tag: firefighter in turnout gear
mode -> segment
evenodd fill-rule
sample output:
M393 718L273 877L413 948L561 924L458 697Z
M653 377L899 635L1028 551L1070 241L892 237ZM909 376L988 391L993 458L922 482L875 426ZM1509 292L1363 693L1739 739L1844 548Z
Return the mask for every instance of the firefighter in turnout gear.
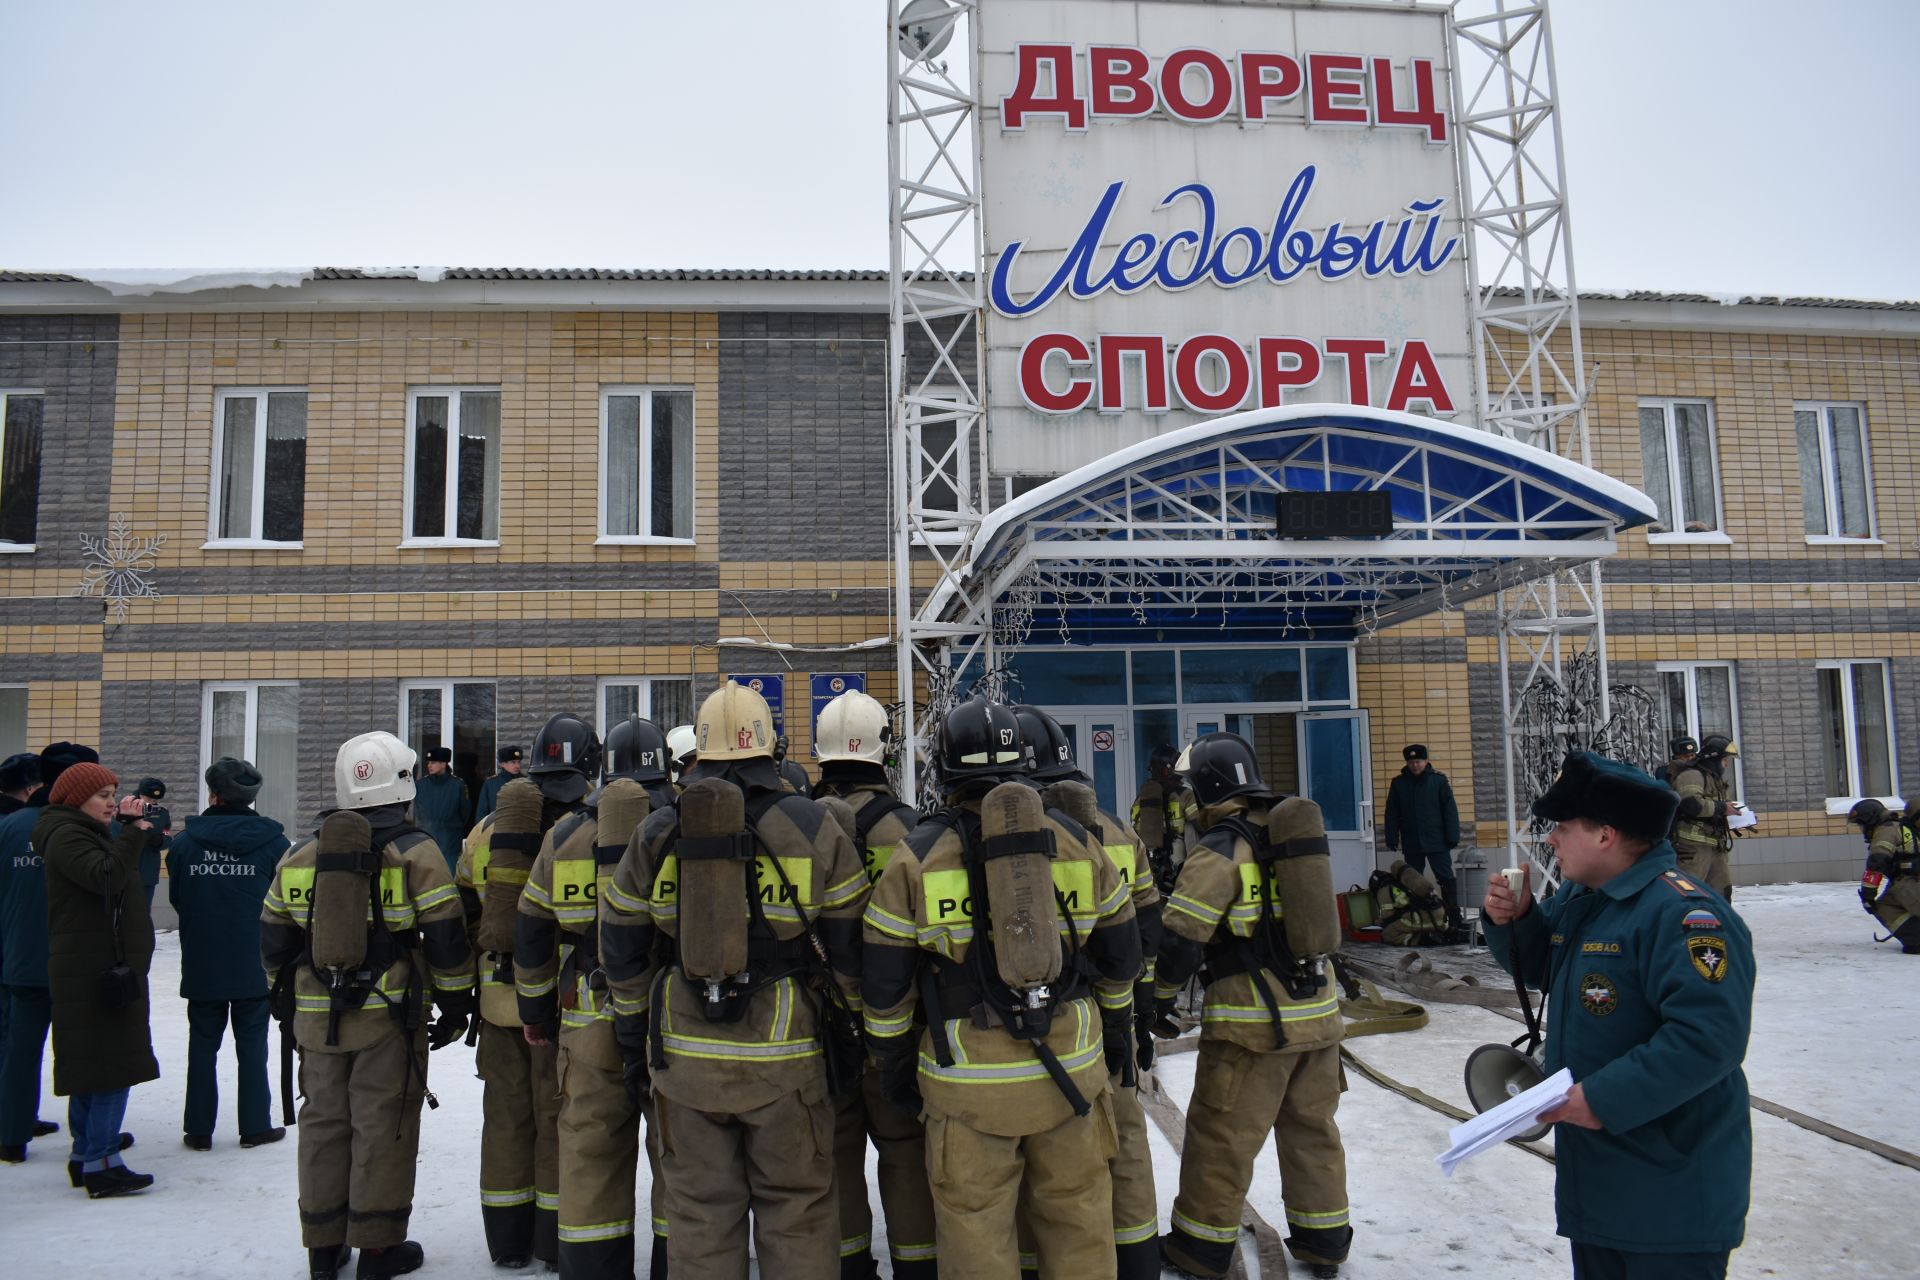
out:
M1344 1023L1322 959L1337 948L1338 934L1324 827L1318 807L1301 798L1276 799L1261 777L1251 744L1234 733L1213 733L1190 747L1188 779L1195 792L1200 836L1165 907L1155 988L1166 1008L1196 970L1206 982L1201 1039L1171 1230L1161 1243L1167 1263L1193 1276L1224 1277L1232 1264L1243 1204L1256 1161L1270 1131L1278 1147L1290 1251L1318 1276L1335 1276L1351 1245L1344 1149L1334 1115L1343 1086L1339 1056Z
M480 1180L482 1214L490 1256L501 1267L517 1267L532 1258L557 1265L558 1152L557 1143L559 1095L555 1044L533 1045L524 1036L513 981L513 943L519 900L545 833L582 804L548 798L533 778L513 776L494 796L494 807L470 833L455 874L479 961L480 999L476 1069L484 1084Z
M1726 772L1726 760L1739 755L1736 746L1723 734L1709 734L1703 739L1697 760L1673 769L1669 783L1681 798L1672 837L1680 873L1702 881L1730 903L1733 896L1728 858L1733 838L1726 819L1739 809L1732 799L1732 783Z
M276 1017L290 1020L301 1053L297 1200L313 1278L334 1278L357 1246L359 1277L383 1277L411 1272L424 1260L420 1245L405 1239L412 1205L422 1099L434 1103L426 1087L427 1048L441 1048L463 1035L474 1004L473 961L457 892L437 844L404 818L414 792L415 753L391 733L372 732L343 743L335 759L336 809L323 813L318 833L284 855L263 904L261 942ZM429 1032L424 1008L430 996L440 1011Z
M877 882L865 919L864 985L869 1042L887 1100L907 1111L924 1111L942 1280L1012 1280L1020 1268L1015 1216L1023 1208L1036 1245L1038 1269L1050 1280L1099 1280L1116 1276L1109 1164L1117 1152L1109 1078L1133 1054L1132 989L1143 962L1130 891L1096 837L1064 811L1050 808L1027 781L1018 719L1008 708L975 698L952 709L941 726L935 754L947 807L918 825Z
M1868 849L1860 890L1862 906L1881 923L1906 954L1920 954L1920 843L1909 825L1877 799L1865 799L1854 805L1847 815L1848 821L1860 828Z
M1163 891L1170 890L1185 854L1187 817L1193 803L1193 793L1182 781L1175 767L1178 756L1172 744L1162 743L1154 749L1149 761L1149 775L1137 792L1130 816L1133 830L1147 850L1154 877Z
M598 902L632 831L645 816L651 801L643 787L630 779L615 780L595 793L597 808L587 808L588 792L601 772L602 746L590 726L576 716L558 714L547 722L535 744L527 773L550 801L577 807L546 832L520 899L514 937L514 971L524 1038L536 1047L557 1039L561 1101L557 1129L560 1170L557 1228L560 1275L571 1280L629 1280L634 1275L635 1195L640 1115L625 1087L601 961Z
M867 1069L856 1088L844 1088L835 1095L835 1175L840 1214L842 1280L874 1276L878 1268L870 1253L872 1217L866 1181L866 1148L869 1137L878 1153L878 1185L885 1215L892 1272L896 1280L932 1280L936 1276L934 1208L926 1174L924 1130L919 1118L887 1103L880 1095L878 1071ZM876 882L919 818L916 811L896 798L883 767L891 730L883 705L862 691L849 689L822 709L816 733L821 779L813 788L814 798L843 800L853 816L852 839L864 862L869 882Z
M1152 1065L1153 978L1161 929L1162 899L1140 840L1115 816L1100 809L1088 775L1078 767L1071 745L1060 725L1040 708L1023 705L1013 707L1026 746L1029 775L1049 804L1069 814L1098 839L1128 888L1140 934L1143 963L1134 988L1134 1053L1109 1076L1118 1145L1111 1163L1113 1231L1119 1280L1158 1280L1161 1268L1158 1240L1158 1212L1146 1119L1138 1094L1140 1078ZM1023 1215L1023 1268L1033 1267Z
M749 1220L761 1275L785 1280L832 1280L839 1275L839 1219L834 1203L832 1094L859 1070L859 920L868 892L867 875L849 837L819 802L790 792L774 767L772 719L763 697L730 681L705 699L696 720L697 758L675 809L654 813L631 841L605 894L604 955L629 1087L638 1095L651 1089L657 1124L651 1136L666 1188L667 1254L675 1275L703 1280L746 1280Z

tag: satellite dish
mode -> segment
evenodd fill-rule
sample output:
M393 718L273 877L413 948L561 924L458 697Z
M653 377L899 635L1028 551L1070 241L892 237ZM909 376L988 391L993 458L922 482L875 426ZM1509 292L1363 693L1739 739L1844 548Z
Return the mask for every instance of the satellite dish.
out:
M930 61L946 49L952 38L959 12L945 0L912 0L900 11L897 44L901 54L911 61L920 62Z
M1465 1067L1465 1085L1470 1100L1476 1112L1485 1113L1543 1082L1547 1078L1542 1064L1534 1058L1507 1044L1488 1044L1476 1049L1470 1056ZM1518 1140L1533 1141L1546 1136L1551 1126L1537 1125L1517 1136Z

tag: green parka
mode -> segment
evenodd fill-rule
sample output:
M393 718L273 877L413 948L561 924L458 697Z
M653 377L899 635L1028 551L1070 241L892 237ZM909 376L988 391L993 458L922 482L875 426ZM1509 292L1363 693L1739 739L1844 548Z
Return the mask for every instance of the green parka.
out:
M149 833L131 824L110 838L107 828L78 809L60 804L44 808L33 832L33 846L44 859L47 888L49 953L55 1094L66 1095L112 1092L155 1079L160 1073L150 1044L148 979L155 938L137 864ZM117 907L121 957L132 972L133 998L120 1008L108 1008L103 991L103 977L116 963L113 923Z

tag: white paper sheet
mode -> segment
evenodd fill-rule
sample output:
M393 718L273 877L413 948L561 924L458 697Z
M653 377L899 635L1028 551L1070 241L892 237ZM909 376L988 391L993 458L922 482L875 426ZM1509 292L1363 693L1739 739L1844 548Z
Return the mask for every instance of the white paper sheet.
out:
M1727 818L1727 825L1730 830L1736 830L1756 825L1758 820L1757 816L1743 804L1739 804L1736 812Z
M1563 1068L1538 1085L1455 1127L1450 1132L1450 1148L1435 1159L1448 1178L1460 1162L1522 1133L1536 1125L1540 1115L1564 1102L1574 1084L1569 1070Z

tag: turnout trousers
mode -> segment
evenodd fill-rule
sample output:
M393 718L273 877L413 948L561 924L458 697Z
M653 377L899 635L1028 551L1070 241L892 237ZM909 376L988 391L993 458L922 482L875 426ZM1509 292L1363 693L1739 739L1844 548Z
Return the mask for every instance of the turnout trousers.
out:
M840 1223L834 1202L834 1107L821 1085L779 1096L771 1103L745 1111L703 1110L655 1093L656 1127L653 1134L661 1175L669 1187L667 1255L673 1275L708 1280L747 1280L749 1218L761 1275L786 1280L838 1280Z
M595 1018L580 1025L562 1025L557 1062L561 1098L557 1128L559 1170L557 1227L559 1271L564 1280L629 1280L634 1274L635 1201L640 1113L626 1092L621 1057L610 1018Z
M480 1168L480 1194L487 1245L492 1260L530 1257L557 1263L557 1213L559 1198L558 1120L560 1108L556 1046L529 1046L519 1027L505 1027L481 1021L475 1066L484 1084Z
M859 1086L834 1098L835 1184L839 1208L841 1258L853 1261L870 1256L873 1222L866 1175L866 1147L869 1136L878 1153L878 1185L887 1228L889 1250L896 1280L935 1276L935 1232L933 1202L927 1183L924 1129L919 1119L894 1107L881 1097L876 1070L863 1072Z
M1188 1114L1179 1184L1165 1246L1170 1261L1200 1276L1226 1276L1240 1232L1240 1218L1255 1161L1271 1133L1277 1145L1290 1252L1304 1262L1344 1262L1351 1239L1344 1150L1335 1115L1343 1083L1337 1042L1295 1053L1259 1053L1226 1041L1202 1039Z
M391 1032L367 1048L347 1053L302 1049L300 1068L301 1106L298 1117L298 1197L304 1245L310 1249L350 1245L356 1248L382 1248L404 1242L412 1206L427 1055L425 1028L416 1033L411 1050L405 1032L396 1025ZM408 1065L409 1051L418 1067Z
M1676 863L1680 872L1704 883L1730 902L1733 888L1728 852L1716 849L1684 848L1676 845Z
M1113 1235L1119 1280L1159 1280L1162 1271L1158 1237L1158 1211L1146 1117L1136 1089L1124 1087L1121 1076L1115 1072L1110 1078L1116 1137L1116 1152L1110 1163ZM1023 1194L1019 1224L1022 1273L1027 1280L1037 1275L1038 1258L1033 1243L1026 1200Z
M928 1114L926 1125L928 1177L935 1205L940 1280L1017 1280L1022 1266L1017 1223L1023 1221L1030 1227L1034 1248L1033 1263L1045 1280L1114 1280L1116 1270L1110 1162L1116 1154L1115 1115L1110 1091L1100 1093L1087 1117L1070 1117L1052 1129L1016 1138L978 1131L956 1118Z

